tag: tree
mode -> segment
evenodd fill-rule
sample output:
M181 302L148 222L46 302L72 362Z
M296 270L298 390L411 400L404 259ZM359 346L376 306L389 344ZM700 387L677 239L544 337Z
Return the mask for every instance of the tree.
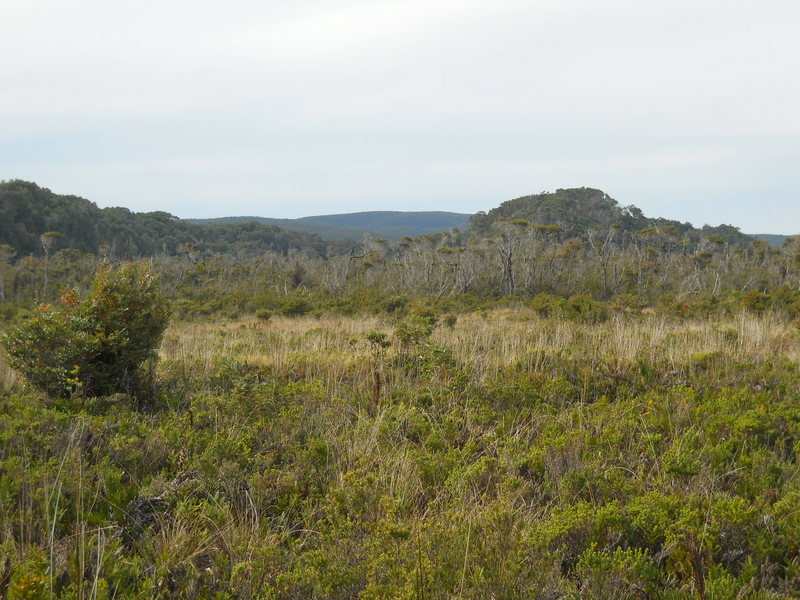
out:
M530 225L528 221L524 219L514 219L510 221L506 219L498 219L494 225L497 231L497 246L501 259L505 293L510 294L515 293L514 266L514 259L516 254L522 243L523 236L530 231Z
M610 298L611 292L609 281L609 264L614 255L614 248L613 243L615 235L619 228L617 225L612 225L603 233L603 227L592 227L586 231L590 246L600 260L603 276L603 292L602 299L606 300Z
M9 331L2 341L10 357L10 363L34 385L50 395L67 397L78 392L89 395L103 395L121 392L137 394L142 391L142 368L146 361L155 358L157 347L169 320L169 309L159 290L157 279L144 264L131 263L120 267L105 266L95 277L90 293L83 299L73 290L65 291L57 305L41 305L30 319Z
M8 265L8 261L16 256L16 251L10 244L2 244L0 247L0 302L5 302L6 299L5 294L5 288L6 270Z
M53 231L43 233L40 237L40 241L45 254L44 277L42 296L44 298L47 292L48 280L48 271L50 251L55 247L58 238L63 237L63 234Z

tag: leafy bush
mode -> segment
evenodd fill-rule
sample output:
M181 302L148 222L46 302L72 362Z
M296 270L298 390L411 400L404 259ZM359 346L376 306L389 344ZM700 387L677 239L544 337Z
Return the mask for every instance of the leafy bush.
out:
M89 295L80 299L74 290L64 292L58 305L41 305L28 320L10 330L2 341L10 357L10 363L34 385L52 396L68 397L78 392L95 395L140 391L142 365L149 359L155 357L156 348L168 323L169 313L167 305L159 291L157 279L144 265L132 263L119 267L105 267L95 276Z
M562 317L567 311L566 300L562 297L547 293L540 293L531 297L528 303L531 309L535 311L542 317Z
M293 317L302 316L310 312L314 308L306 299L299 297L290 297L285 300L280 310L280 313L285 316Z
M264 322L269 321L273 314L272 310L266 309L258 309L255 313L256 318Z
M427 341L432 334L437 322L435 317L427 316L414 315L399 323L395 332L396 337L405 349L421 345Z
M742 303L745 308L757 314L762 314L769 309L772 303L772 295L756 290L749 290L742 295Z
M583 294L570 297L567 301L567 306L570 313L570 317L577 322L588 323L599 323L608 320L608 311L605 304L593 299L591 296Z

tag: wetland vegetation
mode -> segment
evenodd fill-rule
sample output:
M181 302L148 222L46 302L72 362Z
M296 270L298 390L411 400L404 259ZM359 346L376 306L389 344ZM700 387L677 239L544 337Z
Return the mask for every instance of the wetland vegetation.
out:
M800 247L796 238L775 249L728 229L690 229L645 218L593 190L561 191L583 216L547 212L551 195L508 202L501 214L476 215L472 230L391 242L369 238L340 251L239 245L214 253L183 224L174 243L130 266L107 245L92 253L63 246L65 238L36 231L44 252L20 253L7 244L0 254L0 328L6 350L0 358L0 598L485 599L627 598L774 599L800 595L800 327ZM135 247L134 230L120 238L117 249Z

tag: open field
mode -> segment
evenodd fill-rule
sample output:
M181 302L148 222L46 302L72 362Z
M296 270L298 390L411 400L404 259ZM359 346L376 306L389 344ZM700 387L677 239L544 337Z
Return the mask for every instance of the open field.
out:
M777 356L796 362L800 361L800 330L794 323L772 315L759 317L743 313L734 318L717 321L678 321L655 316L634 318L621 317L597 324L584 324L538 317L534 311L504 309L488 312L462 315L452 327L441 325L434 330L431 342L450 349L461 364L467 365L478 380L496 376L507 368L531 361L533 356L574 356L592 363L603 361L630 364L640 361L666 363L673 368L683 368L700 354L721 354L727 359L762 361ZM176 323L168 330L161 351L162 359L188 365L194 364L202 370L211 371L221 355L285 373L298 368L298 362L311 365L314 377L335 380L337 365L362 364L369 354L367 344L352 344L371 329L391 334L397 324L377 317L286 318L273 316L266 324L254 319L242 321L202 321Z
M540 317L534 311L503 309L434 320L428 315L396 321L375 317L312 317L176 322L166 331L155 373L156 400L138 412L124 396L51 401L27 390L0 360L0 556L8 556L0 593L12 598L250 598L779 598L800 595L800 379L800 330L795 323L773 315L742 314L720 321L669 320L655 315L621 315L595 325Z

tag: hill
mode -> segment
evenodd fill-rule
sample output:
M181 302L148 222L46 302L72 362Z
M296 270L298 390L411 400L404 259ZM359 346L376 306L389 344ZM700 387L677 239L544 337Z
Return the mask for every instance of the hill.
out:
M794 237L800 237L800 236L793 236L774 234L750 234L751 237L758 239L767 243L774 247L780 247L787 240Z
M189 221L200 223L258 222L275 225L287 229L317 234L324 239L337 240L360 240L365 233L377 237L395 240L405 236L412 237L443 232L465 227L469 224L470 215L466 214L440 211L368 211L362 212L313 216L291 219L285 219L247 216L212 219L190 219Z
M37 254L42 252L40 237L45 232L59 232L63 237L57 245L76 249L89 253L96 253L103 245L111 255L123 258L172 254L194 247L203 251L252 253L272 251L284 254L294 249L322 256L330 245L314 234L286 230L271 224L252 222L211 223L191 223L163 211L136 213L121 207L99 209L95 203L76 196L56 194L31 182L15 180L0 183L0 244L10 244L19 255Z
M559 227L565 237L585 237L588 230L594 227L618 226L621 231L633 234L651 229L668 230L681 237L685 236L694 242L704 236L716 238L735 245L747 245L754 240L731 225L708 226L698 229L689 223L661 218L648 218L636 205L620 206L617 201L601 190L586 187L565 189L525 196L504 202L487 213L479 212L470 218L470 234L481 236L488 235L494 222L499 219L512 220L522 219L532 224Z
M560 227L562 239L573 237L585 238L591 228L617 226L623 235L632 236L651 230L696 242L704 237L744 247L754 240L731 225L697 228L688 223L645 216L637 206L621 206L605 192L591 188L562 189L525 196L504 202L487 213L480 212L471 216L459 213L432 211L418 212L378 211L312 216L295 219L279 219L260 217L231 217L203 220L183 220L164 211L137 213L121 207L99 209L93 202L77 196L56 194L31 182L16 180L0 183L0 244L10 244L20 256L42 253L40 235L53 230L63 235L57 246L96 254L101 247L113 256L124 258L181 253L194 248L198 251L249 254L271 251L286 254L293 250L320 256L346 248L349 240L360 240L365 233L390 240L447 232L455 228L465 229L474 238L490 236L494 221L523 219L531 224ZM781 243L786 236L756 236L775 245Z

